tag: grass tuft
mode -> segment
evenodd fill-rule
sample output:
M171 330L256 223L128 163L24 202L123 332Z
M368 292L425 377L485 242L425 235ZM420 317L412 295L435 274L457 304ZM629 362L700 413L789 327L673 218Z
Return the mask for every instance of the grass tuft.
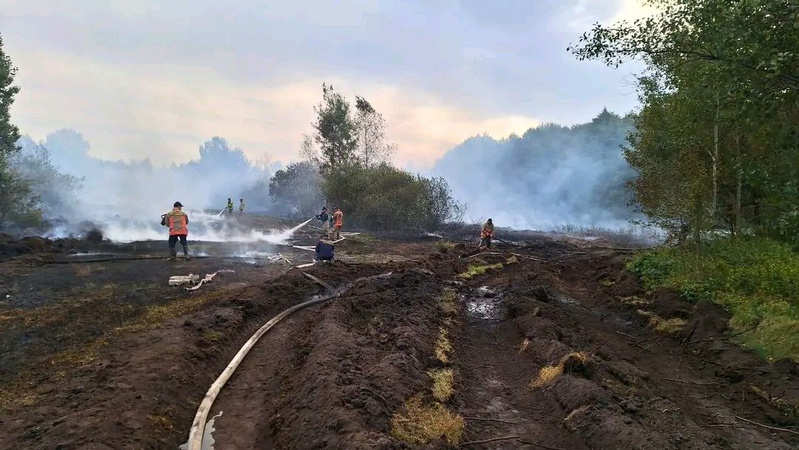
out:
M435 399L443 403L447 402L454 392L454 373L452 369L436 369L428 372L428 374L433 380L432 394Z
M438 306L441 312L446 316L451 316L455 315L458 311L457 304L458 295L456 291L449 289L444 291L442 295L438 299Z
M686 323L685 319L675 318L665 319L652 312L640 310L635 311L640 315L649 319L649 325L657 331L669 335L677 335L682 330Z
M490 270L503 268L503 263L495 263L497 264L475 265L470 265L466 272L459 274L458 277L465 279L469 279L483 274Z
M438 402L424 403L421 393L407 400L401 412L394 415L391 420L391 434L396 438L410 445L423 445L442 437L451 445L456 445L460 442L465 426L464 421L462 417L448 410Z
M536 378L531 381L530 386L533 389L541 388L554 380L565 372L586 372L591 361L589 355L583 352L572 352L562 357L558 364L554 366L546 366L542 368Z
M438 338L435 344L435 348L434 349L436 358L445 363L449 363L449 355L453 350L452 344L448 336L448 332L446 328L440 327Z
M438 242L434 245L438 251L443 254L447 254L451 252L455 248L456 244L451 242Z
M618 300L623 304L629 306L634 306L632 307L639 306L650 305L652 302L649 300L643 299L637 296L630 296L628 297L620 297Z

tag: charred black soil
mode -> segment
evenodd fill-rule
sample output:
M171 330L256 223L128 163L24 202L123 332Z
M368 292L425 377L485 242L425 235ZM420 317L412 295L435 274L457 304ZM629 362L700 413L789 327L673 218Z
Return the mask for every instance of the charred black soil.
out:
M471 448L630 449L789 449L798 446L799 367L788 360L770 364L733 344L726 332L726 315L711 304L690 305L668 291L645 292L623 266L630 253L530 235L513 246L499 243L492 251L467 259L457 257L465 249L439 243L387 241L364 237L339 245L342 261L305 270L336 287L347 287L338 299L301 311L281 322L258 342L223 390L213 408L215 449L291 448L448 448L463 444ZM3 351L0 448L165 449L184 443L200 399L234 354L258 327L282 310L321 292L322 288L285 264L254 265L212 257L177 263L155 260L112 261L105 263L48 264L64 256L58 242L45 243L39 250L18 252L4 260L3 288L11 294L0 308L0 345ZM212 272L224 268L236 270L191 294L165 285L169 275Z

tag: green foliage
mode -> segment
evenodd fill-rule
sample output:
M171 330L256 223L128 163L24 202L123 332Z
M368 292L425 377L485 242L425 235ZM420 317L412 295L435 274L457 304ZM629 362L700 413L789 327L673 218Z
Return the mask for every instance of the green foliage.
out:
M310 217L318 213L324 202L320 185L321 179L317 167L310 162L300 162L291 164L282 170L278 170L272 178L269 184L269 195L275 199L277 211L291 216Z
M360 226L374 230L433 229L446 221L458 220L462 217L463 207L455 201L445 180L440 178L426 178L395 168L386 161L394 147L384 141L385 121L372 105L362 97L356 96L356 118L352 117L350 104L342 95L333 91L332 87L323 84L323 101L315 110L318 117L314 125L315 135L304 137L301 152L306 161L289 166L286 170L278 171L270 184L270 195L303 214L315 213L323 202L330 208L338 206L345 212L345 226ZM317 170L320 177L314 176L313 171ZM322 195L327 201L317 200Z
M731 327L741 331L757 327L742 335L743 342L771 357L789 357L799 360L799 254L794 253L788 245L768 239L716 239L704 243L698 248L666 248L639 254L628 265L628 269L639 275L647 288L667 287L677 290L688 301L715 301L731 312Z
M17 142L21 138L18 128L11 122L10 109L14 101L14 97L20 91L19 87L13 84L17 69L12 63L9 57L4 53L2 36L0 36L0 171L6 171L9 157L18 151ZM0 185L0 191L2 191L2 185Z
M799 29L795 25L799 7L794 0L771 0L731 2L724 0L651 0L660 13L631 23L623 22L610 27L598 25L581 37L579 45L568 48L580 59L596 59L615 66L628 59L643 58L649 70L638 80L643 109L636 119L636 132L630 136L626 157L639 176L633 185L636 200L649 219L683 241L690 234L696 242L709 230L723 228L737 234L755 234L799 245L799 236L795 232L799 224L799 183L795 175L799 170L799 40Z
M370 103L362 97L356 95L356 115L354 119L356 127L357 153L360 162L367 167L372 167L383 163L387 163L395 149L394 145L385 141L385 136L386 122L382 115L374 109Z
M31 189L11 166L11 159L19 150L16 142L21 138L18 128L11 122L10 109L14 101L15 96L21 89L13 84L17 70L3 50L3 41L0 35L0 230L8 226L9 220L13 220L13 213L25 213L30 210L31 198Z
M355 123L351 117L350 104L340 93L334 92L333 87L323 84L323 100L315 109L317 120L313 125L316 131L315 142L319 145L321 150L320 166L324 174L334 172L339 168L355 162L355 151L357 143L357 131Z
M446 221L459 220L462 207L452 198L444 179L429 179L411 174L386 164L382 164L376 167L353 166L342 172L330 175L324 179L323 189L329 199L334 199L331 205L341 207L355 224L374 230L421 229L434 229Z
M9 228L13 225L24 227L32 226L37 227L41 225L41 211L37 211L37 206L40 199L36 196L30 183L26 180L15 170L11 167L6 167L0 173L0 231Z

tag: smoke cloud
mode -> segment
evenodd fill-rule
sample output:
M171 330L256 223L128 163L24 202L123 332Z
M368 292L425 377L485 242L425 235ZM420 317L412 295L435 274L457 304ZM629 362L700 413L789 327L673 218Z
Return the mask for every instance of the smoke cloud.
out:
M169 211L175 201L180 201L190 218L189 230L192 240L281 243L291 236L290 230L254 230L239 226L237 219L219 215L230 197L234 204L234 212L238 210L240 198L244 198L249 212L270 206L268 193L269 167L259 167L248 160L241 150L230 146L223 138L215 137L200 146L198 158L187 163L165 167L154 167L149 160L129 161L105 161L90 156L90 144L76 131L60 129L38 144L28 136L20 140L21 151L16 160L16 165L34 184L35 190L41 197L45 218L50 225L48 237L63 237L79 235L94 227L99 228L105 237L115 242L129 242L142 240L165 239L166 229L160 225L161 215Z
M549 230L573 226L592 228L633 229L628 220L639 217L628 204L630 197L623 185L636 175L624 159L622 149L627 135L633 128L633 120L604 110L592 122L568 127L548 123L528 130L522 137L514 135L500 141L487 136L474 136L447 153L433 166L432 174L446 178L457 200L467 203L466 220L478 222L491 217L496 225L521 229L536 229Z

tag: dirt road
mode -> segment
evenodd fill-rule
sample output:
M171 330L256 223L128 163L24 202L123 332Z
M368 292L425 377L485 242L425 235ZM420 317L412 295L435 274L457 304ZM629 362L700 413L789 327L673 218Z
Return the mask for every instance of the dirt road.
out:
M470 448L631 449L787 449L799 447L799 366L789 360L769 363L737 347L726 334L725 314L711 305L689 305L668 291L644 292L623 267L629 253L536 238L523 248L501 245L495 251L468 259L458 259L459 249L445 245L357 241L349 248L341 246L345 262L307 270L332 285L349 287L338 300L291 315L260 340L225 387L212 410L214 449L295 448L448 448L458 445ZM0 426L0 448L176 448L185 441L199 399L241 345L265 320L321 290L296 269L283 274L252 271L228 286L215 286L197 306L153 326L108 335L91 359L61 368L63 374L35 379L30 398L5 400ZM6 379L4 386L20 386Z

